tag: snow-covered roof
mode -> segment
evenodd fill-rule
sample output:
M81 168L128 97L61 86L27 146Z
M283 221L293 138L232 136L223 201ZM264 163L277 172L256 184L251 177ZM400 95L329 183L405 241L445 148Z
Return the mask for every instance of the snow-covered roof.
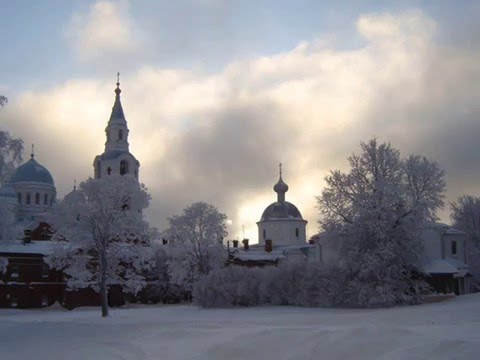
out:
M450 227L446 230L445 234L458 235L466 235L466 233L460 230Z
M433 274L453 274L458 272L458 269L445 260L443 259L435 259L437 260L432 260L427 264L424 266L424 270L426 273Z
M468 265L461 261L457 259L451 258L446 258L444 259L438 259L430 260L424 267L424 272L431 274L455 274L464 272L468 273Z
M286 258L289 252L294 251L306 251L314 246L310 244L294 245L275 246L271 252L266 252L263 245L258 245L250 246L249 250L238 249L234 249L231 253L235 259L243 261L273 261Z
M56 241L32 241L29 243L17 242L0 242L0 253L12 253L33 254L50 255L58 246L62 246L63 244Z

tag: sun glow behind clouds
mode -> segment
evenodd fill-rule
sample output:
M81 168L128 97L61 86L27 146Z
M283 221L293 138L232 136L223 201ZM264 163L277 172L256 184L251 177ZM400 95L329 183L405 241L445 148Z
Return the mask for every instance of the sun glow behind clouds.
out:
M312 236L316 229L315 195L319 194L329 169L346 168L346 156L358 149L358 143L373 136L390 141L406 153L427 151L426 155L432 156L448 169L450 154L438 159L435 152L428 153L429 143L436 141L439 113L445 114L444 123L451 121L449 109L455 109L449 84L465 83L473 64L479 64L478 54L461 53L453 55L434 44L435 22L420 12L408 12L397 14L362 15L356 23L358 32L365 38L365 44L356 49L338 50L331 41L301 41L293 49L269 56L254 56L233 62L215 72L165 68L139 64L134 71L122 75L122 100L130 131L130 150L141 162L140 177L154 195L148 215L154 225L162 227L168 217L195 201L210 201L231 219L230 238L241 237L243 224L246 236L255 242L257 238L256 224L265 208L277 198L271 187L278 180L277 163L284 162L287 173L284 180L291 186L286 199L295 204L309 223L309 232ZM93 175L93 157L102 152L105 139L104 131L114 99L115 67L110 78L74 79L53 88L22 94L2 110L2 121L9 130L29 143L34 142L42 155L39 159L54 175L60 196L71 190L72 178L83 179ZM88 14L80 15L82 26L72 28L72 36L80 38L79 56L93 62L124 50L132 54L143 49L132 28L133 21L125 3L97 2ZM466 124L479 113L474 91L457 88L470 110ZM118 25L118 20L126 29L115 31L114 42L108 43L113 32L100 29L106 22ZM434 72L434 76L428 76L435 67L449 68L453 61L456 72Z

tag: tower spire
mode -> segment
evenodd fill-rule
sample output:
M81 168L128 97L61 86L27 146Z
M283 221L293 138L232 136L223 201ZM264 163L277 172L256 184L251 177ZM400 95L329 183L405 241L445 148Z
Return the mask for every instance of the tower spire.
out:
M34 145L32 142L31 149L31 159L34 159Z

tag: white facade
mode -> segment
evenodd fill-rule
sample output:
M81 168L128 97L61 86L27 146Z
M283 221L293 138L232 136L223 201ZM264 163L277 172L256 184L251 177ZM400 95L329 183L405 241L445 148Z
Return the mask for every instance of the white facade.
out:
M271 239L275 245L301 245L306 243L306 220L288 219L271 219L259 222L258 221L259 243L264 243L266 239Z

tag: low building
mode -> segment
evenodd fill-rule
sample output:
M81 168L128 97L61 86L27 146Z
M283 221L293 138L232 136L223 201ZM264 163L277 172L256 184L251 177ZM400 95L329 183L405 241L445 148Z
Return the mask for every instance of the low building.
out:
M445 224L437 223L429 223L420 234L420 238L424 247L425 255L423 270L427 276L427 280L437 293L450 293L463 294L471 292L471 276L469 270L466 246L468 235ZM324 238L320 233L311 238L319 244L319 257L321 262L326 266L334 266L339 264L341 260L340 253L341 242L330 239Z

